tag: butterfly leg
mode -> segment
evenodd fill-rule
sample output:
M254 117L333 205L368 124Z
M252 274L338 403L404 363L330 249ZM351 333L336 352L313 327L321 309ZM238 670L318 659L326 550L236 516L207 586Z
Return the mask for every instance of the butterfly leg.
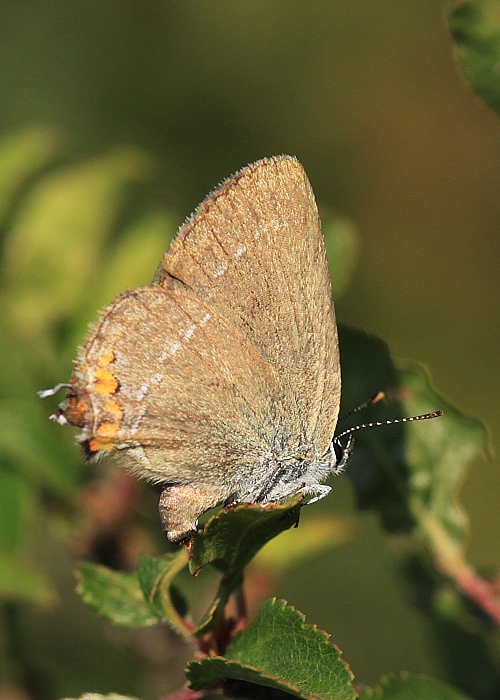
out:
M265 490L261 490L257 498L254 496L251 501L249 492L245 494L240 498L241 502L248 502L264 504L271 502L283 502L301 492L305 499L309 494L315 494L314 498L307 500L307 504L315 502L327 496L331 492L331 487L321 484L315 479L308 481L305 478L297 479L292 482L284 483L274 479Z
M314 497L305 501L304 505L309 505L318 501L322 499L328 495L332 491L331 487L324 485L317 485L314 487L314 491L316 494ZM307 494L307 490L305 489L301 491L305 497Z

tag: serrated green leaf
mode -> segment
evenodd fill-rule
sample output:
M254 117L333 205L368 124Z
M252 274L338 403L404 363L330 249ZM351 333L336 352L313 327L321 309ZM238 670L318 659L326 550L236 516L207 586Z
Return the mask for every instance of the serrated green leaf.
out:
M238 634L227 650L226 657L205 658L200 661L190 663L186 674L192 690L199 690L224 678L233 678L256 684L280 689L303 698L330 700L348 700L358 697L352 683L353 676L347 664L342 660L340 651L329 639L328 635L314 626L306 625L304 616L285 602L272 599L263 605L256 620L245 630Z
M406 363L393 364L386 346L381 341L356 330L340 327L341 348L346 359L343 368L345 394L354 396L354 405L381 389L387 392L388 402L370 408L366 420L383 420L406 417L441 409L444 416L423 422L417 421L358 431L352 460L347 467L347 474L352 478L360 506L378 509L387 530L391 532L411 531L418 527L432 541L430 517L456 547L461 548L465 535L466 520L458 504L457 490L472 459L484 451L487 441L487 434L481 423L465 416L452 406L433 388L425 369ZM370 366L369 380L363 389L355 366Z
M188 563L186 550L182 548L176 552L167 554L161 557L151 557L144 555L139 558L137 570L137 574L143 595L161 619L168 622L179 632L184 636L190 637L193 630L191 626L186 624L185 617L188 605L180 592L174 585L173 581L178 574Z
M189 565L190 572L195 575L207 564L217 562L226 570L222 579L214 601L201 622L196 633L199 636L209 631L222 611L232 591L242 583L243 569L266 543L298 522L303 497L299 496L285 504L270 504L263 507L255 504L241 504L223 509L209 520L202 532L198 533L193 540Z
M360 699L367 700L372 698L375 700L468 700L468 698L454 689L438 680L421 675L406 673L401 673L399 677L394 676L390 676L381 680L380 686L374 689L367 689L360 693Z
M109 234L123 200L125 186L143 174L145 166L145 157L133 150L122 150L49 175L30 191L17 217L12 231L5 244L5 267L6 295L10 316L22 333L32 338L41 335L49 325L64 318L79 308L84 291L94 283L96 270L100 266L104 241Z
M420 551L424 543L438 570L453 579L459 588L496 619L500 619L500 608L486 583L479 578L466 561L464 555L467 521L458 503L458 491L470 462L484 451L487 444L487 433L481 423L463 415L436 392L423 368L401 363L397 366L392 361L385 345L380 341L358 331L341 327L339 331L342 356L347 359L343 364L344 396L354 395L355 399L349 408L381 389L386 390L388 401L385 406L381 403L367 409L367 420L383 421L425 413L441 409L445 415L431 420L407 422L357 431L354 452L346 470L354 485L359 507L375 509L380 514L383 527L389 532L412 534L415 552ZM366 374L369 378L363 390L364 377L355 367L370 367Z
M382 525L388 532L407 532L412 530L415 523L409 507L408 499L409 491L407 469L404 459L404 427L400 424L356 431L354 450L345 472L353 484L358 507L362 509L375 509L380 513ZM381 340L362 331L339 324L339 335L343 388L340 415L344 415L380 391L387 391L398 386L397 372L386 344ZM337 426L337 433L361 422L378 421L404 417L403 409L399 403L380 402L364 411L362 417L358 414Z
M485 0L468 0L451 7L449 11L449 19L451 31L458 47L458 57L463 71L473 90L477 92L489 106L500 112L500 83L498 67L500 63L500 13L497 1Z
M402 403L409 416L424 413L437 406L443 410L444 415L423 425L409 424L406 433L406 461L408 465L411 491L410 507L420 530L434 548L438 547L437 538L446 538L453 548L463 549L467 525L467 519L458 502L458 491L471 460L485 451L487 444L487 432L479 421L466 417L435 391L425 370L401 364L398 374L403 393ZM441 551L444 542L438 545Z
M140 555L137 565L137 576L140 586L145 598L151 602L161 579L169 569L172 563L180 557L184 557L183 566L188 564L183 549L178 552L174 553L169 553L159 557L153 557L146 555Z
M303 498L299 496L284 504L271 504L264 506L253 504L240 504L222 509L208 521L204 528L193 540L189 565L191 573L195 575L207 564L218 561L223 562L227 569L242 570L255 555L268 541L297 523Z
M444 414L440 419L433 421L424 438L423 431L409 430L406 445L410 484L409 505L416 523L415 533L420 542L425 542L438 570L453 579L458 587L496 620L500 620L500 607L490 586L480 578L467 561L465 555L465 548L468 520L458 501L458 491L471 460L485 451L487 447L487 433L481 422L466 417L440 396L441 406ZM435 393L426 374L420 370L401 368L399 372L402 385L405 389L404 408L411 413L428 410Z
M132 627L145 627L158 624L161 620L144 596L136 574L132 574L115 571L103 566L87 563L79 567L77 572L78 582L77 591L84 601L100 615L118 625Z

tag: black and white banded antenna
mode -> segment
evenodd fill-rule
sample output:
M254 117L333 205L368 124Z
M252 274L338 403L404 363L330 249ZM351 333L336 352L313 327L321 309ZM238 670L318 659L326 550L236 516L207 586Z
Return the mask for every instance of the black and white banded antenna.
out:
M350 428L335 436L331 442L330 449L336 456L335 467L332 473L340 473L345 467L351 456L354 445L354 437L353 433L361 429L380 426L416 421L425 420L441 416L444 413L440 410L428 413L409 417L363 423ZM339 419L339 423L348 417L381 400L385 396L384 392L380 391L373 397L350 411ZM344 447L340 441L344 436L349 436L347 443Z
M442 410L438 410L429 413L408 417L363 423L345 430L335 437L336 441L361 429L380 426L430 419L444 415ZM383 399L385 395L383 391L380 391L374 396L349 412L340 418L338 422L341 422L352 415L378 402Z

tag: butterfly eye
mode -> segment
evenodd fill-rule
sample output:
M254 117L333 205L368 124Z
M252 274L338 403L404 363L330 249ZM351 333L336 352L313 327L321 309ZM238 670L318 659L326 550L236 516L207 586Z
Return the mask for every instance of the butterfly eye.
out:
M338 440L339 439L335 438L334 439L331 444L331 449L335 456L335 462L336 466L340 464L344 460L345 452L344 448Z

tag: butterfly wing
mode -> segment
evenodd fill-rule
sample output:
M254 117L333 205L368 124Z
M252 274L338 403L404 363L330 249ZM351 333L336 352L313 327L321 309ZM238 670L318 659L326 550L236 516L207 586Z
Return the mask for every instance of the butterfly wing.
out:
M340 369L337 334L325 248L315 199L305 171L296 159L283 156L259 161L242 170L207 198L182 228L166 254L156 276L156 283L167 288L188 287L202 301L218 312L253 345L261 356L277 370L279 395L290 398L288 413L279 417L284 436L295 436L295 444L289 445L291 452L299 445L312 445L321 453L326 450L333 436L340 402Z

